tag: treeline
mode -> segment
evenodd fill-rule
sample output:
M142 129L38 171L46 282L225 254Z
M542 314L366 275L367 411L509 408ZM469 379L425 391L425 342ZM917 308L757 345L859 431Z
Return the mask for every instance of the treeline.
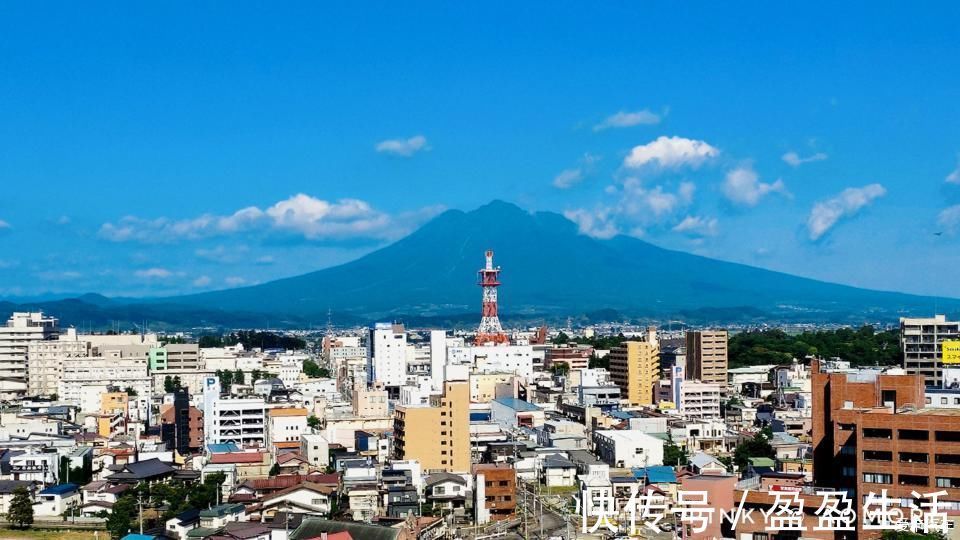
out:
M767 330L743 332L730 337L728 354L731 368L755 365L789 363L793 358L802 359L808 355L829 358L837 357L849 361L855 366L892 365L900 364L902 358L899 332L895 330L877 331L871 326L864 326L859 329L842 328L835 330L824 330L791 335L781 330Z
M224 335L211 335L201 336L198 341L201 348L212 347L234 346L241 343L245 349L259 348L264 349L280 349L301 350L306 348L306 341L298 337L282 335L271 332L261 332L252 330L234 332Z

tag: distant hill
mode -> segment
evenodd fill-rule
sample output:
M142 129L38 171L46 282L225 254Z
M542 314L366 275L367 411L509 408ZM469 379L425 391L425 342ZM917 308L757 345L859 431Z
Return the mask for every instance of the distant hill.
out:
M800 320L854 320L892 318L901 313L930 314L934 301L930 298L899 293L874 291L818 281L666 249L625 235L602 241L578 234L576 225L559 214L547 212L529 213L512 204L496 201L470 212L447 211L402 240L344 265L254 286L166 299L170 302L221 309L279 313L317 318L329 309L369 319L409 316L418 318L477 313L480 299L476 276L486 249L495 249L495 263L502 266L501 309L508 316L576 315L607 310L633 317L676 317L702 322L777 319ZM940 306L956 310L960 302L940 300Z
M71 324L105 326L116 320L172 327L290 327L323 326L329 309L338 324L362 324L377 320L401 319L413 325L472 326L479 320L480 291L476 284L476 273L484 261L484 250L495 249L495 263L502 266L501 317L509 321L564 321L569 315L582 322L631 319L679 320L694 324L787 321L858 323L867 320L894 320L901 314L930 315L935 304L932 298L899 293L874 291L824 282L666 249L625 235L602 241L579 234L576 225L559 214L547 212L529 213L512 204L495 201L471 212L449 210L399 241L346 264L254 286L160 299L111 299L95 294L43 302L0 303L0 310L43 308ZM960 301L939 299L939 311L959 312Z

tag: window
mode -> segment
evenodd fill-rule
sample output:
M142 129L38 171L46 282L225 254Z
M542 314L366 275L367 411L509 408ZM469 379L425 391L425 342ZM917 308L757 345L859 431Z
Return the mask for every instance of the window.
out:
M960 478L948 477L936 477L936 487L949 488L960 488Z
M888 484L892 484L892 475L883 473L864 473L863 478L864 483Z
M943 405L947 405L948 403L948 398L944 397L941 397L940 400L940 404Z
M843 467L842 470L842 475L846 477L854 477L856 473L856 468L854 467Z
M935 431L935 438L937 441L948 442L960 442L960 432L954 431Z
M434 488L434 495L444 495L445 493L445 488L442 486L438 486Z
M907 440L929 440L929 432L925 430L902 429L898 430L898 439Z
M898 480L900 485L917 486L928 486L928 478L925 476L912 475L908 475L900 474Z
M498 482L498 484L500 487L504 487L508 486L508 481L502 480Z
M900 461L908 463L928 463L928 456L926 453L904 452L900 452Z
M935 459L935 463L939 464L952 465L960 465L960 455L956 454L936 454Z
M892 452L888 451L883 451L865 450L863 453L863 459L866 461L892 461Z
M883 428L863 428L863 434L864 438L888 439L892 439L892 430Z
M857 428L855 424L841 423L837 425L840 431L853 431Z

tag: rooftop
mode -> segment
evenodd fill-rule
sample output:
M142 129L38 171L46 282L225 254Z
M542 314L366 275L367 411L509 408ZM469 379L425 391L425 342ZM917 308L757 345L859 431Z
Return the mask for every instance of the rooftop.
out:
M521 412L527 412L540 411L541 409L535 405L526 401L516 398L497 398L493 400L495 402Z
M276 408L268 410L268 415L271 417L284 417L307 416L308 412L306 408Z

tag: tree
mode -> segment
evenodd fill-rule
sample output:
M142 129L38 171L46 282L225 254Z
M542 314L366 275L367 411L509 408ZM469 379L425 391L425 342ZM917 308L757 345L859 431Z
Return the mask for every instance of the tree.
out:
M311 378L330 378L330 373L328 369L320 367L313 359L305 359L302 368L304 374Z
M307 423L308 427L315 430L320 428L321 422L319 418L314 415L308 417Z
M883 540L946 540L947 537L942 532L935 532L923 534L908 531L888 530L882 533L881 538Z
M26 487L20 486L14 490L7 515L7 520L16 528L27 528L33 523L34 519L33 501L31 496Z
M551 372L556 376L564 376L568 374L569 370L569 365L565 362L557 362L551 365Z
M251 383L255 383L257 381L262 379L262 372L258 369L254 369L251 373Z
M138 396L138 392L132 387L127 387L125 391L128 396L131 397L136 397Z
M172 393L174 390L172 377L169 375L164 376L164 393Z
M121 538L130 532L131 528L131 521L136 513L137 501L131 490L127 490L114 504L105 525L112 538L117 539Z
M551 340L553 344L557 345L561 345L566 344L570 342L570 338L565 332L561 331L556 337Z
M233 380L234 384L241 384L239 385L245 384L245 375L243 371L237 368L234 373Z
M734 454L733 461L741 471L745 469L749 463L749 458L763 457L774 458L776 454L770 442L772 439L772 429L768 426L763 428L751 438L741 442L735 449Z
M668 436L668 440L663 449L663 461L664 465L673 466L686 466L689 462L689 455L686 449L679 446L674 443L672 436Z
M279 463L275 462L271 467L269 471L269 476L277 476L280 472L280 467Z
M234 372L229 370L218 370L214 373L218 378L220 382L221 388L223 392L229 393L233 380Z

